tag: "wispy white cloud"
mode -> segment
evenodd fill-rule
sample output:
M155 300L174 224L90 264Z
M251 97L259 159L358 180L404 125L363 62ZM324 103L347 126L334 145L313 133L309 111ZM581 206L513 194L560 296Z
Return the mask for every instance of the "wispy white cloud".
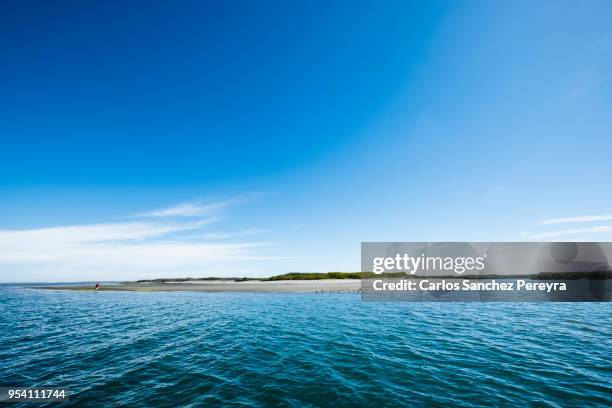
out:
M233 238L240 238L257 234L264 232L265 231L253 228L248 229L235 232L213 232L207 233L202 235L201 238L208 240L225 240Z
M596 226L594 227L586 228L568 229L552 231L548 231L537 233L523 233L522 236L523 239L535 241L540 240L545 240L565 238L575 238L572 240L577 240L576 237L580 235L580 240L587 240L590 235L593 234L612 233L612 226Z
M138 222L80 225L22 230L0 230L0 264L26 262L37 262L71 258L75 251L79 252L85 249L93 249L111 245L116 247L137 244L144 241L150 242L157 238L165 237L169 234L198 229L208 224L209 220L199 220L191 223L148 223Z
M216 218L192 218L179 220L161 216L147 220L112 223L73 225L45 228L0 230L0 281L64 281L87 280L125 280L145 278L187 276L240 275L252 269L255 261L283 258L267 254L269 244L262 242L231 242L232 238L251 236L260 230L247 229L232 233L206 232L207 228ZM226 240L220 243L213 240ZM202 211L197 214L203 214L208 212Z
M211 223L212 219L183 223L136 222L78 225L22 230L0 230L0 243L4 249L8 245L20 246L26 244L34 245L41 242L61 244L76 243L89 243L109 241L120 241L141 240L175 232L191 230L201 228Z
M209 216L220 211L228 205L224 202L220 202L205 205L193 203L184 203L171 207L159 209L144 213L138 214L139 217L148 217L152 218L159 217L190 217Z
M559 218L545 220L539 223L539 225L550 225L554 224L575 223L591 222L612 221L612 214L607 214L603 215L588 215Z
M138 217L147 217L151 218L168 217L195 217L210 216L218 213L232 206L248 203L253 201L260 197L261 193L253 193L215 202L187 202L165 208L158 209L148 212L137 214Z

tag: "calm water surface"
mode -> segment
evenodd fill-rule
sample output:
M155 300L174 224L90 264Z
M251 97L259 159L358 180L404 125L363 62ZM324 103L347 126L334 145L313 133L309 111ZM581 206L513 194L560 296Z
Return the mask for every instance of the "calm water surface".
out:
M89 293L31 290L0 286L0 385L29 386L67 386L72 390L71 403L53 406L344 406L551 406L612 406L612 304L606 303L364 303L355 295L223 293Z

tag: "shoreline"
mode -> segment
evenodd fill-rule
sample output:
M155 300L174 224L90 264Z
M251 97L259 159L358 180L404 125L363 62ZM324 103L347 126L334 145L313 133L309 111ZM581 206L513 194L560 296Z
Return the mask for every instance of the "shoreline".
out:
M272 280L196 279L173 281L128 281L102 284L99 291L158 292L165 291L226 292L274 292L305 293L360 292L362 279L342 279L285 279ZM522 279L543 281L588 279L593 280L612 279L610 272L594 272L590 273L572 273L556 274L542 273L535 275L490 275L453 277L443 276L420 276L406 277L406 279L431 279L435 280L448 279L478 280L499 279ZM32 289L71 291L95 291L94 283L82 283L68 284L55 284L31 286Z
M361 279L327 279L325 280L289 280L267 281L244 281L240 282L219 280L209 281L170 282L162 283L138 283L134 282L102 285L100 291L158 292L165 291L223 292L254 292L273 293L278 292L301 293L314 293L321 291L356 292L361 289ZM60 285L56 286L41 286L31 287L35 289L69 291L94 291L94 287L90 285Z

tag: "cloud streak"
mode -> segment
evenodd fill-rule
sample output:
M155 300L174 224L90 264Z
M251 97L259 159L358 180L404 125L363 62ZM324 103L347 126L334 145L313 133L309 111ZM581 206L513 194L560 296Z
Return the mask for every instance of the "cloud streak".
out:
M549 231L538 233L529 233L523 234L523 238L529 240L547 240L552 239L567 238L579 236L583 236L593 234L597 234L608 233L612 232L612 226L598 226L594 227L586 228L569 229L553 231Z
M577 216L551 219L545 220L539 223L539 225L550 225L557 224L574 223L595 222L608 221L612 221L612 214L608 214L604 215L597 215Z
M195 202L187 202L166 208L158 209L148 212L137 214L138 217L156 218L179 217L195 217L210 216L221 212L229 207L251 202L260 197L260 193L254 193L232 198L226 200L209 203Z
M161 215L150 219L125 222L73 225L45 228L14 230L0 230L0 281L10 282L43 281L125 280L164 277L205 276L242 276L253 269L254 262L284 258L265 253L271 245L264 242L231 242L232 238L246 237L258 233L257 229L247 229L231 233L205 231L216 218L194 218L198 215L210 214L234 204L234 200L228 200L211 207L194 209L182 206L170 207L178 210L165 212ZM183 219L170 218L176 216L193 218ZM223 243L213 241L224 240Z
M213 232L204 234L201 238L208 240L225 240L233 238L240 238L253 235L258 234L263 232L263 230L254 229L253 227L249 229L243 230L235 232Z

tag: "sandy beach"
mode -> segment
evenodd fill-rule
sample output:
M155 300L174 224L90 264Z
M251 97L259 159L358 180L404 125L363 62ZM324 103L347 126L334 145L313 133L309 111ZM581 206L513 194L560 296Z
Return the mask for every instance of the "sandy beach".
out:
M139 283L135 282L102 285L101 291L136 291L143 292L166 291L192 291L215 292L285 292L298 293L353 292L359 291L361 282L359 279L326 279L324 280L297 280L275 281L248 281L240 282L219 280L215 281L201 281L154 283L150 282ZM54 286L36 287L40 289L82 291L94 291L94 285L64 285L62 286Z

